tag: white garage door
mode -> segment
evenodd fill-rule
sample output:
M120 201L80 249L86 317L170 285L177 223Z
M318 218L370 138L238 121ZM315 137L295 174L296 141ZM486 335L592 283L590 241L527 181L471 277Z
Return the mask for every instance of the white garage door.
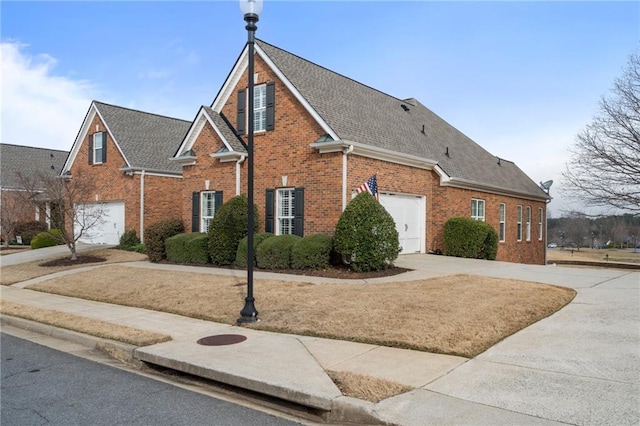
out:
M85 221L87 223L92 221L91 216L102 209L101 219L88 229L79 240L80 242L96 244L101 244L118 245L125 228L125 213L124 202L112 202L108 203L89 203L79 205L78 212L80 215L84 212L89 219ZM76 236L79 231L79 225L75 224L75 230Z
M401 253L405 254L409 253L424 252L425 242L425 229L424 231L426 213L425 206L425 197L400 194L380 193L379 198L381 203L394 219L399 235L399 241L402 249Z

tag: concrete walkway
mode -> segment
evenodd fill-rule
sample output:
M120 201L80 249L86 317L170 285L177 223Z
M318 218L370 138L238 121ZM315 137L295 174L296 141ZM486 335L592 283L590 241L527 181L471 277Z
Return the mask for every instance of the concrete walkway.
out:
M640 272L610 269L595 269L524 265L423 255L406 255L399 258L396 265L414 269L402 276L374 279L371 283L414 279L461 273L520 279L577 288L578 296L564 309L508 338L472 360L463 358L340 341L257 331L141 309L118 306L35 292L15 286L1 288L1 299L75 314L171 335L171 342L135 349L136 358L330 412L329 419L335 421L383 422L404 425L445 424L529 424L632 425L640 422ZM349 371L386 379L411 386L416 390L374 404L342 396L324 370ZM244 342L223 346L204 346L197 343L200 338L230 334L247 337ZM160 265L140 262L128 266L154 268ZM205 268L180 266L186 270L200 271Z

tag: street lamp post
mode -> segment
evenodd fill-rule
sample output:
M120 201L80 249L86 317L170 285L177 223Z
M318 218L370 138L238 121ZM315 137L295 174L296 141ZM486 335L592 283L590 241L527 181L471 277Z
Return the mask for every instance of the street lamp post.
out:
M248 87L247 91L248 95L247 107L248 127L247 140L248 162L248 183L247 187L248 209L248 241L247 264L247 295L245 299L245 304L237 321L239 323L252 323L258 321L258 312L255 307L253 293L253 262L254 256L253 252L254 222L253 180L254 160L253 146L254 132L254 49L256 25L259 19L259 15L262 10L262 0L240 0L240 7L244 15L244 20L247 22L246 29L248 33Z

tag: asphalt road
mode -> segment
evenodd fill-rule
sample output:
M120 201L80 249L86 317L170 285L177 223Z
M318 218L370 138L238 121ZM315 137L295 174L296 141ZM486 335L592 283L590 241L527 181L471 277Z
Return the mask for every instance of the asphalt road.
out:
M297 424L290 421L178 387L130 372L81 358L24 340L4 333L0 333L1 361L0 406L0 424L13 426L56 425L217 425L249 425L281 426Z

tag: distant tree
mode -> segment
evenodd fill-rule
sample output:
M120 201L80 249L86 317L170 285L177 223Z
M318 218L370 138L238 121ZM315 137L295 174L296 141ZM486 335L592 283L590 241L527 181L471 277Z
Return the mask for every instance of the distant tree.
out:
M591 123L579 134L570 159L563 174L567 184L562 191L567 197L586 202L591 206L610 207L634 212L640 215L640 50L631 55L621 77L616 79L609 97L603 96L599 104L599 111Z
M19 192L24 200L29 203L35 208L45 202L49 203L51 208L46 210L47 220L52 224L52 228L60 229L60 233L55 234L60 243L66 245L71 253L71 260L77 260L77 254L76 245L79 239L87 235L89 231L104 222L105 209L104 204L90 200L96 192L94 178L79 171L72 176L54 176L42 173L31 176L27 176L19 173L18 177L23 190ZM89 207L86 203L91 203Z
M568 240L575 245L578 250L585 244L585 239L590 237L591 220L585 214L581 212L574 211L569 213L567 220L565 222L566 226L565 235L565 242Z
M2 237L5 246L8 246L11 238L14 235L20 221L25 215L28 209L31 205L22 201L15 193L14 191L2 191L0 198L0 226L2 233Z

